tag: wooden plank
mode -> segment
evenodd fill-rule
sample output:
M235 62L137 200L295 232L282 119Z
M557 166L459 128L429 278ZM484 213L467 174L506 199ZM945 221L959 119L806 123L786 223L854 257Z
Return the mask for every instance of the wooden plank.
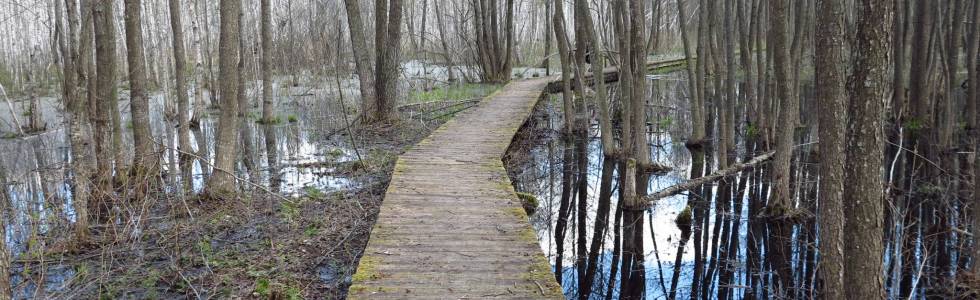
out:
M515 194L500 160L514 136L554 78L540 78L533 80L512 82L471 109L458 115L399 158L371 237L349 291L349 298L424 298L457 299L468 298L563 299L562 292L553 275L551 265L541 251L536 236Z
M526 299L563 299L562 290L554 278L552 266L541 251L537 238L509 181L501 159L515 134L531 113L534 106L546 93L555 89L557 77L548 77L513 82L487 97L473 108L456 116L399 158L377 220L348 294L350 299L377 298L399 299L410 298L444 299L491 298ZM651 69L681 65L684 60L667 60L648 64ZM615 79L617 70L611 67L605 70L607 78Z

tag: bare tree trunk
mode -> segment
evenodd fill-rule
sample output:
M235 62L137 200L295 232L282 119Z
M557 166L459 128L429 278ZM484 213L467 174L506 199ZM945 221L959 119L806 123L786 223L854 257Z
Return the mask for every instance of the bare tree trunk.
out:
M115 66L116 50L114 38L113 5L112 0L99 0L94 3L93 10L96 61L95 100L98 105L98 113L92 115L96 129L96 156L99 157L96 174L99 182L97 191L104 194L98 197L99 203L89 203L96 205L96 214L99 219L104 219L111 205L108 201L113 190L113 160L116 150L113 146L114 129L112 125L113 115L116 111L117 99L115 84Z
M368 119L369 121L385 123L396 117L394 109L398 97L397 82L400 76L401 31L402 9L402 0L376 0L376 34L377 62L375 71L376 105L373 118Z
M886 88L887 58L889 44L890 0L861 0L854 55L853 72L847 83L850 96L847 143L847 152L845 164L850 172L846 172L844 191L845 233L845 254L844 291L847 299L885 299L882 264L883 204L881 200L883 196L882 170L885 140L882 126Z
M249 175L248 180L254 183L257 174L255 158L255 145L248 117L249 109L247 94L247 82L245 76L245 64L247 52L244 46L244 41L240 40L239 52L240 56L237 65L238 70L237 73L238 87L236 91L238 104L239 136L242 145L241 152L242 161Z
M504 28L499 27L500 10L497 4L497 0L471 0L475 9L474 25L476 32L475 42L478 50L476 59L482 72L483 80L487 82L502 83L509 81L511 76L511 58L513 50L513 18L514 4L513 0L505 0ZM501 38L501 29L506 36Z
M76 217L73 228L75 241L82 243L88 239L89 221L88 207L90 199L92 174L95 164L90 126L87 117L87 98L82 95L81 88L84 84L84 70L85 66L80 57L80 48L89 48L90 43L80 42L79 31L79 11L77 2L72 0L65 0L65 6L67 13L67 51L63 51L64 59L64 69L63 94L66 107L65 117L68 128L68 137L73 158L71 162L72 175L71 179L72 197L72 202Z
M564 25L564 11L560 0L554 0L555 10L552 19L554 32L558 45L562 69L562 100L564 115L564 124L561 131L564 148L562 162L562 188L558 216L555 232L555 239L558 251L556 259L555 272L556 279L559 283L563 283L563 262L565 233L569 211L569 204L571 197L573 151L571 146L572 140L571 130L573 129L574 116L573 97L571 82L572 75L568 41Z
M799 101L793 97L789 71L790 65L787 41L787 22L788 16L787 1L771 0L769 4L770 18L770 33L771 44L769 48L773 53L773 67L777 96L780 102L779 118L776 139L776 154L775 161L772 165L772 180L774 185L774 191L767 208L772 233L770 237L774 246L770 253L775 273L776 297L788 296L788 291L793 285L792 269L789 261L792 256L791 250L792 234L794 225L790 219L794 209L793 195L790 188L790 168L793 146L794 135L799 112Z
M273 42L272 37L272 9L270 4L270 0L261 0L261 40L262 54L261 58L262 76L263 127L265 138L265 146L269 177L270 187L276 192L279 187L278 144L277 137L275 133L275 125L277 118L275 118L275 104L273 98L273 78L272 59L273 51L272 46ZM358 74L363 78L370 78L369 75ZM372 90L369 86L368 90Z
M217 144L215 156L214 171L208 183L208 193L213 197L221 199L232 197L236 192L235 178L233 173L235 169L235 163L238 153L238 107L237 94L239 82L237 74L238 70L237 64L240 56L239 50L240 36L241 0L220 0L220 17L221 21L219 47L219 62L221 82L221 96L222 108L217 131Z
M676 0L678 11L679 29L681 32L683 48L685 56L685 66L688 78L688 85L690 101L692 124L692 135L687 142L688 148L699 147L704 141L704 124L701 101L698 94L698 80L695 79L701 74L697 74L695 70L696 65L694 59L694 54L691 49L689 38L685 25L687 22L686 12L681 0Z
M843 20L844 6L841 0L817 0L818 9L815 42L815 73L816 99L820 99L818 111L819 117L819 174L819 249L820 254L819 271L817 287L819 297L829 299L843 299L844 287L843 277L844 265L843 241L844 213L842 205L844 180L844 139L846 116L846 105L843 82L844 72L841 65L844 61L843 50L844 27Z
M273 100L272 55L272 38L271 11L270 0L260 0L261 9L261 55L262 103L262 123L267 124L274 123L274 114L275 104Z
M443 15L442 8L445 4L444 0L438 0L437 5L435 5L435 13L437 20L437 28L439 32L439 36L442 49L442 54L445 60L447 71L447 80L451 83L458 81L453 70L455 66L451 55L449 49L445 26L449 26L443 22Z
M202 53L202 41L199 22L195 12L199 9L195 9L199 6L198 0L190 0L190 14L191 26L194 44L193 55L194 70L193 74L194 80L194 99L192 105L193 109L190 124L199 124L201 116L204 114L205 107L204 103L205 99L203 91L206 85L204 66L204 59L210 59L206 57L207 52ZM213 94L215 90L208 91Z
M29 104L27 112L29 115L28 117L27 132L40 132L45 130L45 124L43 124L42 113L40 107L40 98L37 94L37 90L40 83L40 77L35 70L39 67L37 60L39 55L31 51L29 60L27 74L27 88L29 100Z
M933 22L933 10L937 2L929 1L919 1L914 5L915 13L915 19L913 23L910 76L909 93L909 105L910 117L904 121L906 137L909 144L906 148L916 150L917 155L906 155L906 173L902 187L907 190L914 188L913 182L917 176L913 176L916 168L921 167L926 178L933 178L927 174L934 174L932 166L925 166L920 157L931 157L933 145L929 144L929 139L932 122L931 97L929 97L930 78L931 38ZM907 233L904 237L905 243L904 253L915 253L918 239L916 227L921 223L917 214L917 210L930 208L927 201L922 193L909 193L906 206L906 219ZM918 271L915 255L903 255L903 277L901 283L899 297L905 298L913 294L918 284L912 279Z
M553 38L552 32L553 22L545 22L546 26L544 33L544 57L541 68L545 68L547 77L551 75L551 67L550 69L551 62L550 58L552 49L552 42ZM553 15L552 11L554 10L552 1L546 1L546 15Z
M5 300L13 299L10 272L6 270L11 270L11 253L4 237L0 241L0 269L5 270L6 271L0 272L0 299ZM12 202L6 189L3 189L0 193L0 209L7 211L13 206ZM8 223L7 218L0 218L0 233L5 237L7 236ZM4 170L0 170L0 183L7 184L6 175Z
M134 147L134 154L133 169L137 186L136 196L140 198L144 196L147 188L145 184L157 175L159 158L154 154L153 139L150 126L149 111L149 100L146 94L146 85L147 79L145 71L142 29L142 0L125 0L125 21L128 70L130 89L130 105L131 109Z
M79 62L82 66L80 72L80 84L85 83L85 105L87 118L92 126L94 147L93 157L97 160L101 160L98 155L94 155L99 153L99 129L97 122L96 116L98 112L97 99L97 88L96 49L94 28L95 18L94 9L99 0L80 0L81 29L80 34L80 57Z
M375 85L371 70L373 67L372 58L366 42L366 38L359 5L357 0L344 0L345 4L353 54L355 59L355 63L359 81L359 86L361 94L361 116L370 116L375 113L371 110L376 100L375 95Z
M180 155L180 169L182 180L183 190L190 190L192 187L192 158L189 152L193 151L190 140L190 119L189 115L191 106L188 100L186 56L185 51L180 6L180 0L169 0L170 20L175 67L176 90L178 105L178 137L179 149L182 151Z
M575 142L577 169L576 187L578 196L577 207L577 225L578 235L576 254L576 262L579 291L579 299L587 299L591 293L592 282L587 281L588 256L586 230L588 207L588 169L589 161L587 146L589 139L589 119L585 97L578 97L574 108L568 107L564 109L574 109L576 116L573 138ZM575 0L574 5L574 21L576 29L576 47L575 58L577 83L581 84L581 79L586 69L586 49L593 49L599 45L589 45L592 41L589 32L591 28L591 17L587 2L583 0ZM602 70L592 70L596 73L602 73ZM584 87L582 87L581 93L584 94Z
M967 122L967 137L974 150L973 159L967 167L972 176L973 190L972 207L972 218L973 248L971 254L972 263L970 270L975 274L980 273L980 236L980 185L978 167L980 167L980 143L977 136L980 122L980 114L978 114L978 108L980 97L980 85L976 84L980 81L980 63L977 58L980 54L980 21L980 4L975 1L973 5L972 18L973 22L967 52L967 66L969 77L967 101L968 105Z

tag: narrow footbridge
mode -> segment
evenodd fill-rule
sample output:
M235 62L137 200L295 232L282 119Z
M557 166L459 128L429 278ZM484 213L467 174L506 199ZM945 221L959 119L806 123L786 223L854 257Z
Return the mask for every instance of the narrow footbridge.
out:
M512 82L483 100L475 107L456 116L398 159L377 220L348 294L351 299L374 298L404 299L408 298L461 299L508 298L562 299L562 292L553 275L552 266L542 252L535 233L513 189L501 160L515 134L529 116L538 100L555 86L556 78L547 77ZM651 62L650 68L674 67L684 62L679 60ZM603 71L615 75L615 69Z

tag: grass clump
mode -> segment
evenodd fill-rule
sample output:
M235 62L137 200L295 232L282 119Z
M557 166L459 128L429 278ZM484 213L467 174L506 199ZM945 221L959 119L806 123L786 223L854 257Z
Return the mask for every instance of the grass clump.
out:
M437 88L427 91L411 91L409 99L410 103L416 103L447 100L464 100L477 98L481 98L502 87L498 84L466 83L461 83Z
M282 118L279 116L275 116L273 117L267 121L263 118L257 118L256 123L263 125L274 125L282 123Z
M527 215L533 215L535 212L539 204L539 202L536 196L532 194L520 192L516 193L521 203L523 208Z

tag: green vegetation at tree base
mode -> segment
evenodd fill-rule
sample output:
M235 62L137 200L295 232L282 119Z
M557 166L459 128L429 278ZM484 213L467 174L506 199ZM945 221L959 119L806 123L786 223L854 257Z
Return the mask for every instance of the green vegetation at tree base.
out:
M470 99L481 98L502 87L498 84L468 83L461 83L440 87L427 91L412 91L408 99L410 103L420 103L433 101L456 100L466 100Z

